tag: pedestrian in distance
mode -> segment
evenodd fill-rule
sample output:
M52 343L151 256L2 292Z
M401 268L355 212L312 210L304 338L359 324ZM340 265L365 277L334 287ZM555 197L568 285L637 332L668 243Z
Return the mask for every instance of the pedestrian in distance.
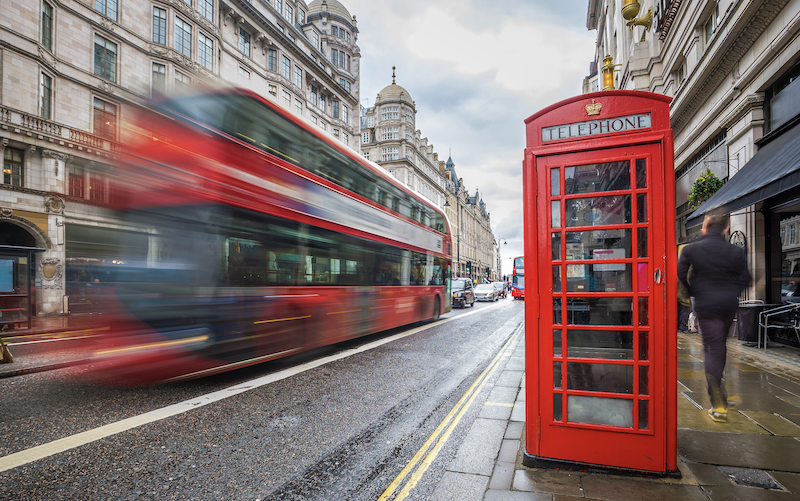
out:
M702 229L703 237L683 249L677 267L677 277L694 299L694 307L704 348L704 366L712 408L707 412L713 421L726 423L728 408L736 402L729 402L724 386L723 376L726 362L726 339L738 306L738 296L751 280L744 250L727 242L724 236L730 225L729 215L706 215ZM689 278L690 266L693 272Z

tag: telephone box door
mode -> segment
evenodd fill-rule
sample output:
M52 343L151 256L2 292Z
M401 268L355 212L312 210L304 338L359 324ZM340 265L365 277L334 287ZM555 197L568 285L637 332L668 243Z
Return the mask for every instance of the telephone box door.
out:
M540 432L535 449L540 458L566 458L570 461L649 471L666 471L666 386L667 300L663 285L667 254L665 226L674 224L664 212L661 143L656 143L537 157L536 165L536 220L538 243L537 259L539 302L538 384Z

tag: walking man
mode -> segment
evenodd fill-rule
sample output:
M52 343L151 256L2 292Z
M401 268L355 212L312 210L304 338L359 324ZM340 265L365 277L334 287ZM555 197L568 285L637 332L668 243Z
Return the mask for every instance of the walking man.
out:
M729 229L730 221L728 215L706 215L702 229L703 237L683 249L677 267L677 277L695 299L694 308L704 346L704 366L712 408L708 412L712 420L723 423L727 420L728 401L722 379L726 362L726 338L738 306L738 296L750 282L751 278L743 249L726 242L724 235ZM688 276L690 266L692 270L691 281Z

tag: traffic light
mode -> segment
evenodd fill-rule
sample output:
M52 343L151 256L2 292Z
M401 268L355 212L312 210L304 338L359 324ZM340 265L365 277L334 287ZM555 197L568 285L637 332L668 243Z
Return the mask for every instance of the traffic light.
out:
M471 272L471 261L467 261L466 264L466 273L469 275Z

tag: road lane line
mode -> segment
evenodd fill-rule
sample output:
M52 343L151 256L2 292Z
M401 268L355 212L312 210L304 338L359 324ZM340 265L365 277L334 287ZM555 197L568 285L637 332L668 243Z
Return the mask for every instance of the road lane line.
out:
M425 325L336 354L268 375L172 405L90 430L11 454L0 458L0 472L12 469L128 430L186 412L293 376L301 373L378 347L433 327L437 327L455 319L449 318Z
M379 498L378 501L385 501L389 499L414 468L416 468L394 501L400 501L406 498L411 490L415 487L425 472L435 459L444 445L450 437L453 431L480 391L488 378L496 369L500 361L524 329L524 322L517 328L489 365L473 383L428 439ZM436 444L428 451L435 440ZM424 455L425 459L420 463L420 460Z

